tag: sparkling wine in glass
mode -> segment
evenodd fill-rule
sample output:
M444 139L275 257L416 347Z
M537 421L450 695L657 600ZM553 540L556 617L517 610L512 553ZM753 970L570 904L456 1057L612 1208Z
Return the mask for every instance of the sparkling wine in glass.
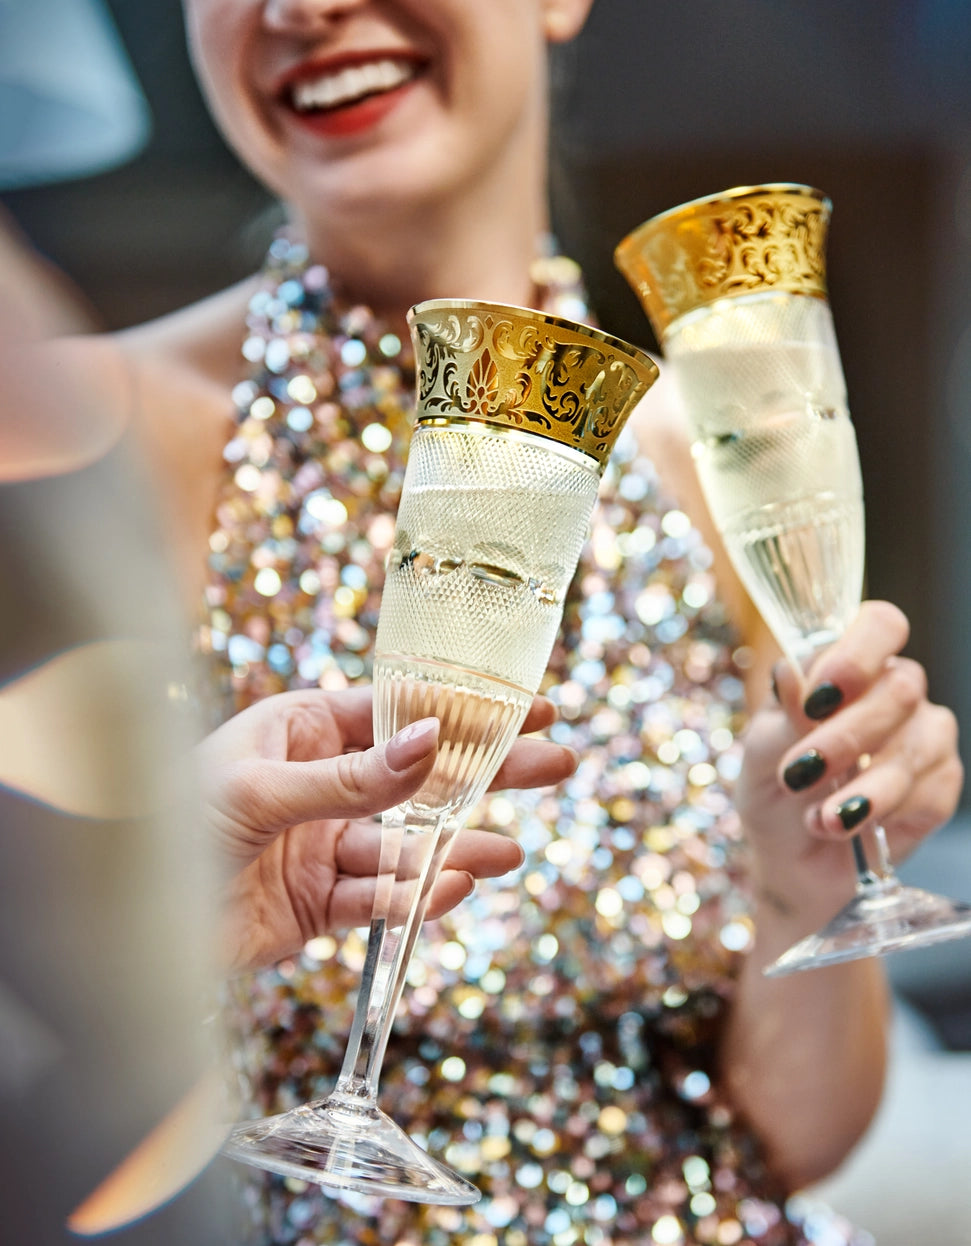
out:
M614 257L641 300L678 383L692 427L692 452L706 501L738 575L789 659L803 669L844 631L860 605L864 569L864 507L858 452L826 288L825 245L831 205L822 193L798 184L741 187L684 204L644 223L620 243ZM901 884L891 866L884 829L875 827L878 869L870 869L859 835L851 840L858 879L854 898L820 931L801 941L764 970L769 977L971 934L971 906Z
M408 315L418 361L417 414L382 599L373 669L375 738L382 743L410 723L434 715L441 723L436 764L420 792L383 816L379 875L359 996L340 1078L329 1097L280 1115L236 1127L225 1150L235 1159L327 1187L430 1203L465 1204L479 1200L479 1189L427 1153L377 1106L377 1088L384 1052L430 892L462 820L483 794L517 736L548 662L609 453L628 415L658 375L649 356L593 328L528 309L448 299L420 304Z

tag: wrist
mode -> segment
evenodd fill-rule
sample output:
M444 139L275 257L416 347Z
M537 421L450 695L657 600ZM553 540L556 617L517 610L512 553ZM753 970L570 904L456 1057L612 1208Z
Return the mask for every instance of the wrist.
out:
M777 874L773 876L756 876L752 879L754 904L752 916L755 929L754 951L767 965L794 944L825 926L848 900L853 890L852 876L846 879L846 883L813 890L806 887L803 879Z

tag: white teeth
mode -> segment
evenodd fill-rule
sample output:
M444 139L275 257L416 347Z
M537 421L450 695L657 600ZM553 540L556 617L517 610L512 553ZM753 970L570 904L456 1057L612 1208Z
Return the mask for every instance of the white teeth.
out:
M294 106L301 111L339 106L373 93L386 91L398 86L410 79L416 71L414 65L409 62L387 59L384 59L346 68L334 74L325 74L318 78L302 81L294 86L292 95Z

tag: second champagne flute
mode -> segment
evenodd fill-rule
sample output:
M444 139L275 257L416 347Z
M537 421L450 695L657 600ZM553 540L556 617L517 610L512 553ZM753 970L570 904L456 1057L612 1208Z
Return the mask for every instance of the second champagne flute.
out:
M693 456L708 507L740 578L786 655L802 669L841 634L859 607L864 569L864 510L858 454L826 287L825 244L831 206L825 195L805 185L779 184L737 188L687 203L649 220L618 244L615 260L640 298L677 380L691 424ZM971 906L901 884L891 867L884 830L877 826L872 834L880 857L876 872L869 867L858 835L851 841L857 870L856 896L822 930L797 943L764 971L772 976L971 934Z
M547 665L609 453L627 417L657 377L657 367L644 353L588 326L526 309L450 299L419 304L409 315L418 363L418 409L380 611L375 657L375 739L382 743L410 723L434 715L441 723L437 761L422 790L383 818L378 888L355 1015L339 1081L330 1097L265 1120L245 1123L235 1130L226 1149L234 1159L328 1187L431 1203L466 1204L479 1200L478 1188L429 1155L377 1106L377 1088L383 1056L428 897L456 830L494 776L518 733Z

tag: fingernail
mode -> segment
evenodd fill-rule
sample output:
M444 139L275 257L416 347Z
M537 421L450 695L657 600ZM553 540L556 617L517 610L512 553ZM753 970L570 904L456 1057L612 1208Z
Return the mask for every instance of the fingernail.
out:
M785 769L783 773L784 782L794 792L799 792L811 786L821 778L826 769L826 762L822 756L817 750L813 749L792 761Z
M866 819L871 810L871 801L864 796L855 796L844 802L837 808L836 812L845 830L850 831Z
M777 667L773 666L770 677L771 679L771 690L774 697L777 702L781 703L779 693L777 674Z
M388 742L385 749L385 757L389 767L396 772L402 772L424 757L437 742L440 724L438 718L426 718L412 723L398 731Z
M806 716L814 720L820 720L826 718L839 707L843 700L843 694L837 686L828 682L823 682L805 700L803 709Z

